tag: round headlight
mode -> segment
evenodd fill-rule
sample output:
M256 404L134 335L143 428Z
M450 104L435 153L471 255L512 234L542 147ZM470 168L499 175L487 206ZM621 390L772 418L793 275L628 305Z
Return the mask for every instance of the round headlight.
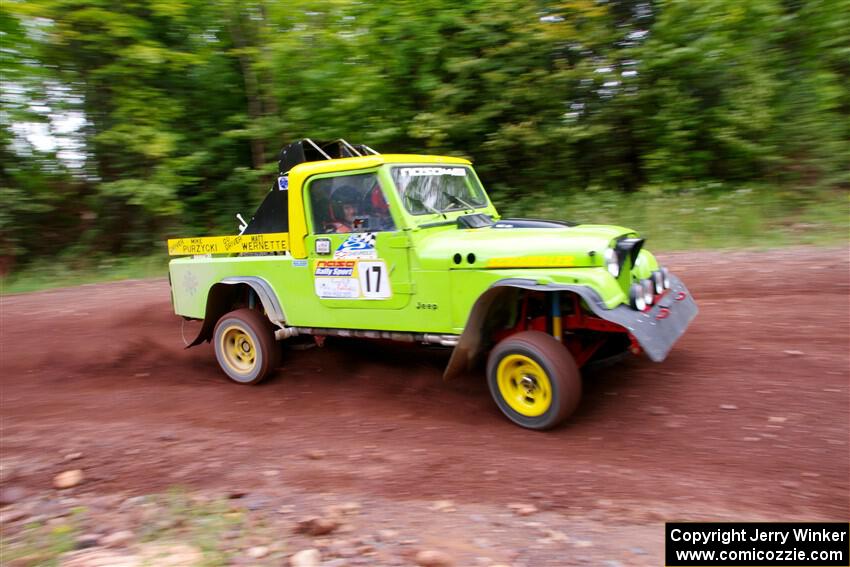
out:
M620 273L620 268L618 256L616 251L611 248L607 248L604 253L604 257L606 265L607 270L613 277L617 278Z
M663 285L664 289L668 289L671 287L670 272L665 266L660 269L662 275L663 281Z
M664 290L664 277L661 271L654 271L651 278L656 295L657 294L661 294Z
M654 298L654 294L653 283L649 279L645 279L641 281L645 303L648 305L652 305Z
M637 310L642 311L646 308L646 302L645 302L643 286L638 283L633 283L630 288L630 302L632 307Z

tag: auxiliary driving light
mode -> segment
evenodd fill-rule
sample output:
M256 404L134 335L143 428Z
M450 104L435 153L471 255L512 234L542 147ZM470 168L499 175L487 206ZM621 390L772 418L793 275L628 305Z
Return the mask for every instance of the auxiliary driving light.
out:
M642 284L644 300L647 305L652 305L654 298L654 294L653 283L649 279L645 279L640 282Z
M607 248L604 253L604 257L607 269L610 274L615 278L619 277L620 271L620 267L618 255L616 251L611 248Z
M651 278L654 288L656 294L662 294L665 288L664 283L664 277L661 271L653 271Z
M644 296L644 291L643 286L639 283L633 283L630 288L630 300L631 306L635 309L639 311L643 311L647 305Z
M670 273L667 267L663 267L660 269L663 279L663 285L664 289L669 289L671 286Z

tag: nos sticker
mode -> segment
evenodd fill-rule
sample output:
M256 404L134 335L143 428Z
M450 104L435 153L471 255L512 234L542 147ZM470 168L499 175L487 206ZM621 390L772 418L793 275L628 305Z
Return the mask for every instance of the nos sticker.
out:
M382 260L338 259L334 260L316 260L314 274L315 292L318 297L325 299L388 299L392 296L386 263Z

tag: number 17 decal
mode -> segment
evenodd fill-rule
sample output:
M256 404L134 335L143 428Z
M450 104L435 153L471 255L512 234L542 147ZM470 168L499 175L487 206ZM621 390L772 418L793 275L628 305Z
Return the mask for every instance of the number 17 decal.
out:
M358 275L363 298L368 299L388 299L392 295L387 272L386 264L382 261L366 261L360 260L358 263Z

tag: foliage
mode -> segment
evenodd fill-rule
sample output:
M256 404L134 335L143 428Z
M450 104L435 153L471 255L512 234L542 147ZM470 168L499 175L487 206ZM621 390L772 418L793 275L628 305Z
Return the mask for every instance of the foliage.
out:
M504 0L334 1L200 0L10 0L0 5L0 62L4 72L0 101L0 193L6 206L0 215L0 273L19 263L57 254L147 254L166 236L234 231L237 211L249 216L274 177L277 149L297 137L346 138L389 152L440 152L470 156L498 203L530 203L532 198L561 203L603 190L638 195L641 188L676 195L698 184L731 193L745 186L773 187L772 199L799 193L814 201L850 184L850 0L656 0L543 0L521 3ZM36 123L56 142L53 150L32 143ZM62 128L74 116L81 117L79 129ZM641 201L624 197L624 208Z
M148 256L127 256L102 253L94 256L82 254L78 249L72 249L59 256L37 258L20 267L7 276L0 276L0 295L23 293L47 289L132 279L165 278L168 272L168 258L164 245L157 252Z
M594 190L554 197L531 194L515 200L498 202L501 211L507 215L606 223L631 227L650 239L652 252L714 248L768 248L803 245L834 246L845 244L850 230L850 219L847 214L848 197L845 191L821 190L816 193L783 195L764 187L738 187L734 189L715 183L683 190L672 194L652 185L630 195L614 190ZM58 257L35 260L6 278L0 277L0 295L99 282L146 278L166 278L168 260L163 243L158 251L147 257L105 255L82 257L77 250Z
M249 537L237 535L243 532L268 540L279 539L279 535L264 519L250 519L245 508L225 499L208 497L188 493L180 487L174 487L164 494L138 496L125 502L121 508L131 506L140 512L133 516L134 545L110 549L101 545L88 550L100 556L85 558L89 564L154 565L184 565L188 563L167 556L174 549L196 549L198 553L197 561L191 565L206 566L229 565L243 556L251 541ZM95 510L79 507L71 510L69 516L48 522L37 520L7 529L0 543L0 553L5 565L36 565L50 567L86 561L78 556L85 554L83 542L104 527L104 510Z
M58 558L65 553L73 551L76 547L81 525L87 513L85 508L79 507L71 510L69 517L54 523L49 523L42 520L33 520L28 523L17 533L10 538L6 533L0 541L0 557L4 559L4 564L13 565L37 565L51 567L59 564Z
M633 228L648 239L652 252L717 248L753 248L764 249L782 246L814 245L833 246L845 243L850 232L850 219L847 215L848 201L846 192L833 190L810 191L805 195L795 194L785 195L761 186L736 186L732 188L715 182L680 190L673 194L659 187L648 186L633 195L611 190L590 191L554 199L543 199L528 196L503 207L509 214L561 219L589 223L596 222Z
M648 105L642 121L644 143L652 149L645 153L648 179L653 183L675 183L704 179L743 182L760 179L806 186L845 182L850 158L847 88L850 68L845 60L821 55L848 53L850 38L848 31L850 2L811 2L799 7L793 4L759 0L687 2L683 0L669 0L661 6L660 16L643 50L648 81L642 91ZM843 25L832 27L835 20L843 21Z

